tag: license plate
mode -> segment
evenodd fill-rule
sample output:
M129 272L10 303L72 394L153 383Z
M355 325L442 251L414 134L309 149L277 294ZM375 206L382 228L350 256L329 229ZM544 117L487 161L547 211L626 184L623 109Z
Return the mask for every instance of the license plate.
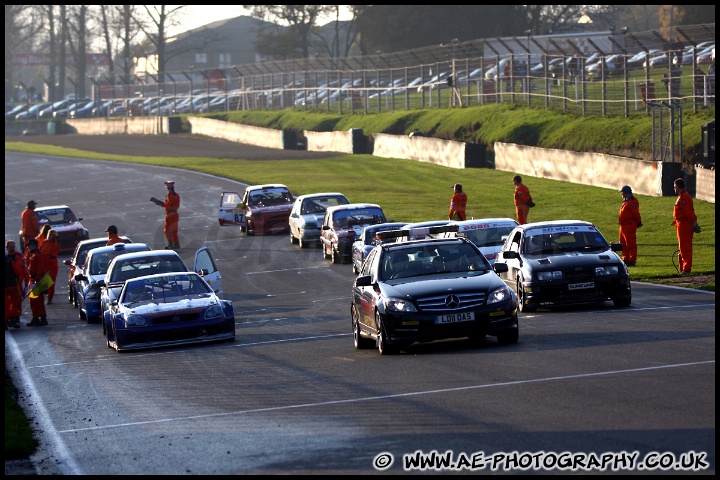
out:
M570 290L591 289L595 287L594 282L586 282L582 283L570 284L568 286L569 290Z
M443 324L460 322L471 321L475 320L473 311L466 313L461 313L445 315L435 316L435 324Z

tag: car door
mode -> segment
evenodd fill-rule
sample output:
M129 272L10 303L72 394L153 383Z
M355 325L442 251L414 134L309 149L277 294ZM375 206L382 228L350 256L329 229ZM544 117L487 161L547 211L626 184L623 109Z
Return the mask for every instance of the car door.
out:
M499 275L510 288L515 289L517 276L521 275L522 261L520 257L520 252L523 239L523 232L516 228L510 235L496 259L495 264L503 263L508 266L508 271L499 273ZM513 252L506 257L504 252Z
M245 211L244 205L241 200L241 195L237 192L222 192L221 199L218 211L218 220L221 226L232 225L238 225L243 226L246 224Z
M221 274L214 261L211 253L208 247L202 247L195 252L194 264L193 269L195 272L202 273L203 278L218 295L223 295Z

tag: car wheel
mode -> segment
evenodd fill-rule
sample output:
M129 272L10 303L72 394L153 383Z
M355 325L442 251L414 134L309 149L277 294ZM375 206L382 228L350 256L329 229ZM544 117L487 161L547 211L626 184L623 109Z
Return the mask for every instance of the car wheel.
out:
M290 240L291 244L298 244L300 242L301 244L301 240L298 239L293 236L292 231L290 234Z
M73 290L73 307L75 308L79 308L78 298L77 295L77 291L75 290Z
M303 238L301 237L300 236L297 240L298 244L300 248L306 248L308 247L307 242L303 241Z
M632 297L629 296L625 297L621 297L613 298L613 302L614 306L618 308L622 308L629 307L631 303L631 298Z
M536 311L537 307L526 304L526 293L521 281L518 277L517 284L517 294L519 307L519 311L526 313Z
M335 247L331 245L330 250L331 248L331 262L335 264L341 263L342 258L339 252Z
M355 261L354 260L352 261L353 265L352 268L355 275L359 274L359 269L358 269Z
M378 311L376 313L376 325L378 330L377 335L377 340L376 344L379 352L382 355L389 355L397 353L397 348L389 344L387 334L384 328L381 316Z
M359 314L355 305L351 307L352 322L353 326L353 333L354 345L355 349L365 349L373 347L373 343L371 339L366 338L361 335L360 329Z
M72 304L74 304L74 292L73 288L69 285L68 286L68 302Z
M323 253L323 258L326 259L330 258L330 254L328 253L326 244L324 243L321 245Z
M514 329L500 333L498 333L497 338L499 343L504 345L517 343L519 338L519 326Z
M88 323L90 322L87 320L87 316L83 313L82 309L78 308L78 315L80 320L83 321L88 321Z

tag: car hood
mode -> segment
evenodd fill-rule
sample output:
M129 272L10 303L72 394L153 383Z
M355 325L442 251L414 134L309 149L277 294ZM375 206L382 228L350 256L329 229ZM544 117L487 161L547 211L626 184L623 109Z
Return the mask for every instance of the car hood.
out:
M248 207L253 215L262 214L270 214L285 213L289 214L292 208L292 203L285 205L263 206L254 206Z
M84 229L83 225L78 221L74 221L76 222L61 224L51 224L52 229L56 231L60 234L82 230ZM48 222L41 222L41 225L43 225Z
M474 272L435 274L426 276L403 278L384 282L384 292L385 296L414 297L421 297L470 291L488 291L505 286L504 281L493 271L489 270L485 272Z
M167 297L165 300L159 299L134 303L128 303L123 305L127 313L139 315L150 315L177 311L176 312L180 313L184 310L206 308L212 305L219 304L218 299L208 294L207 295L190 297Z
M580 252L568 252L560 254L548 255L532 255L524 257L524 261L530 263L534 268L545 269L552 267L562 268L567 267L574 267L591 266L601 264L617 264L622 263L620 259L612 250L607 250L599 253L595 252L590 253Z

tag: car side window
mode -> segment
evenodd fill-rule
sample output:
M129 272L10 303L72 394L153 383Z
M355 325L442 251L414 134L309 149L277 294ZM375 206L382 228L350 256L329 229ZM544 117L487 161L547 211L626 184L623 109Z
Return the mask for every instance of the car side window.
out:
M522 233L518 232L513 236L511 243L510 241L509 250L512 251L519 252L520 250L521 234Z
M374 260L377 254L377 250L372 250L368 256L362 267L360 275L372 275L372 266L374 262Z

